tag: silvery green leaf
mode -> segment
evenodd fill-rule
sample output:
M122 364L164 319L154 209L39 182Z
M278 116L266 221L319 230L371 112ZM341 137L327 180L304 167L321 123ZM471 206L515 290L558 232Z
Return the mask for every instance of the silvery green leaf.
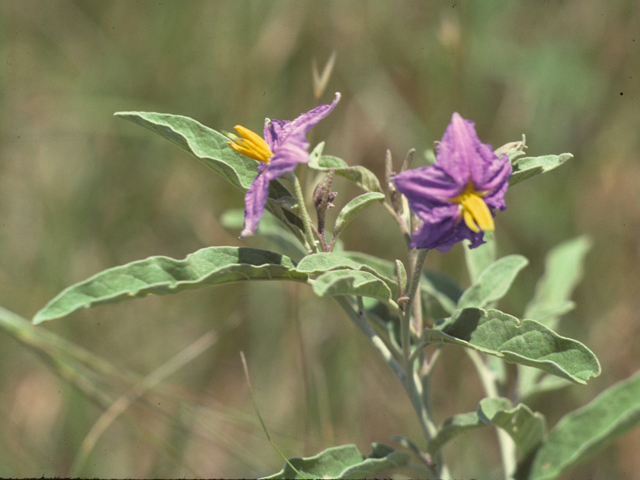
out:
M114 303L150 295L162 295L178 293L185 290L246 280L290 280L306 282L308 277L305 273L299 272L292 261L287 257L270 251L239 247L209 247L188 255L184 260L178 260L162 256L156 256L105 270L81 282L66 288L37 313L33 319L34 324L63 317L79 310L110 303Z
M640 422L640 372L610 387L584 406L567 414L557 422L539 448L530 466L530 470L524 465L525 471L521 473L531 480L550 480L556 478L582 462L608 444L637 426Z
M548 155L536 157L527 157L515 159L512 164L513 172L509 180L509 185L512 186L536 175L550 171L560 166L574 156L569 153L564 153L560 155Z
M585 384L589 378L599 375L601 371L598 360L588 348L578 341L561 336L536 321L526 319L521 321L516 318L497 310L485 310L477 308L467 308L456 311L452 317L439 321L434 329L425 329L423 336L431 343L436 341L455 344L501 358L506 362L530 366L579 384Z

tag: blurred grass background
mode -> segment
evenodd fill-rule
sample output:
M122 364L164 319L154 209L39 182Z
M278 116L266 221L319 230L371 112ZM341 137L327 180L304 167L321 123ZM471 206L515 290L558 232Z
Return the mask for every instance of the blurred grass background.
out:
M264 117L291 119L314 106L311 60L322 66L334 49L338 58L322 102L339 90L344 97L334 112L311 132L311 142L327 140L325 151L382 175L385 150L389 147L398 165L408 148L416 147L419 156L440 138L454 110L475 121L480 138L496 147L526 135L530 155L570 152L576 157L558 170L515 187L507 196L508 210L496 220L500 255L518 252L532 260L501 307L519 316L543 268L543 255L557 243L586 232L595 240L576 299L579 307L562 321L561 332L586 343L600 358L604 373L585 387L568 387L533 403L551 422L639 368L639 323L640 141L640 4L629 0L433 2L331 1L189 1L3 1L0 8L0 305L28 318L62 289L103 269L156 254L180 258L200 248L215 245L265 246L258 237L241 241L218 222L225 209L242 207L242 195L173 145L143 129L111 116L115 111L140 110L187 115L217 130L229 130L238 123L260 132ZM391 434L406 434L420 442L420 432L397 381L342 312L331 303L317 300L302 286L279 283L226 286L98 308L40 326L106 359L116 371L149 374L210 330L218 332L215 344L165 380L171 391L144 396L98 440L80 474L86 477L251 477L279 471L283 463L266 440L249 402L238 351L245 350L258 404L276 443L287 456L311 455L334 444L356 443L365 454L373 441L389 443ZM0 333L0 477L68 476L82 443L104 409L61 379L14 336ZM453 413L474 410L482 393L466 357L449 348L439 367L433 397L438 421ZM402 240L381 208L373 207L350 225L343 235L346 248L404 260ZM445 450L456 477L494 478L499 460L493 431L473 432ZM640 469L640 432L634 431L565 478L633 478ZM431 253L427 266L442 269L467 284L460 246L446 256ZM338 207L358 192L337 179ZM127 391L110 379L112 400Z

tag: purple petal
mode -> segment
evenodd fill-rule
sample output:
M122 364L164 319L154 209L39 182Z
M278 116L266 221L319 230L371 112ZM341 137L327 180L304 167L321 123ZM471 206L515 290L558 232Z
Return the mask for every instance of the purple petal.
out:
M433 165L403 172L395 176L393 180L399 192L405 195L412 211L424 222L421 228L413 234L412 247L430 249L435 248L444 253L456 243L466 239L471 240L471 249L483 243L484 231L474 232L467 226L462 217L460 205L451 201L465 190L471 181L475 191L482 195L484 201L492 210L491 214L495 217L495 210L505 210L504 196L508 186L508 180L511 174L511 166L507 155L496 156L490 145L482 144L476 134L473 122L462 118L459 114L454 113L441 142Z
M454 179L458 185L465 186L472 179L476 189L480 191L493 190L510 176L511 168L506 156L500 158L495 155L491 146L487 144L482 144L476 134L473 121L463 119L458 113L454 113L440 144L437 156L437 164Z
M263 215L268 195L270 178L266 170L268 165L264 163L260 163L258 171L258 175L254 180L245 195L245 206L244 227L240 235L240 238L251 236L257 228L260 220Z
M460 189L446 173L436 165L403 171L392 179L398 191L406 196L411 209L425 222L436 223L447 217L454 217L458 215L459 206L446 200L460 194Z
M467 185L471 177L471 165L477 157L476 152L476 145L480 143L475 132L473 121L464 120L459 114L454 113L452 119L445 132L440 143L436 158L436 162L454 181L459 186L463 188Z
M259 172L249 189L245 195L245 213L244 228L240 236L242 238L253 235L258 226L260 220L264 213L265 207L267 201L270 181L277 179L286 173L292 171L296 168L297 163L289 158L285 157L278 162L273 162L273 158L269 164L261 163L259 166Z
M394 176L393 180L398 190L408 198L421 199L428 199L432 201L444 202L460 194L461 189L449 175L441 168L435 164L430 166L404 171Z
M495 176L484 184L484 191L488 192L484 198L485 203L490 207L497 210L504 210L506 207L504 200L504 196L508 187L508 181L512 173L511 165L507 155L505 153L495 164L499 166L499 169L496 169Z
M336 93L334 101L331 105L321 105L291 121L273 120L267 120L265 124L264 138L274 154L270 159L268 164L260 163L258 176L255 178L245 196L245 215L244 228L241 234L241 238L253 235L264 212L269 190L269 182L295 169L298 163L307 163L309 159L309 143L306 138L306 133L316 124L330 113L340 99L340 94Z
M425 223L413 236L411 247L421 249L436 249L442 253L446 253L457 243L466 239L471 241L470 248L474 248L486 242L483 241L484 231L475 232L471 231L462 220L449 217L437 223Z
M308 149L309 145L305 137L306 133L322 119L326 117L334 108L340 99L340 94L336 93L334 100L331 104L324 104L314 108L308 112L302 114L293 121L279 120L265 120L264 138L274 153L279 146L291 140L289 137L294 136L297 143L302 142L306 145L302 148Z

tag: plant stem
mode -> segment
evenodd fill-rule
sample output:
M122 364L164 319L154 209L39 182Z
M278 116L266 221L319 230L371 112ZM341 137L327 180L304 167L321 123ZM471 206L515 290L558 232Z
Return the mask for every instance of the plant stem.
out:
M429 250L418 250L415 263L412 270L410 282L407 289L407 295L408 299L404 308L404 314L401 321L401 338L405 370L410 364L413 369L413 362L410 362L411 355L410 338L410 332L412 308L419 285L422 271Z
M314 234L311 227L311 220L306 208L301 185L296 175L291 172L284 175L292 184L294 188L294 196L297 201L299 213L303 221L305 237L307 241L310 251L307 253L317 253L319 250Z
M406 390L406 377L404 371L384 342L377 334L369 324L364 316L364 313L356 310L345 296L336 296L335 299L356 325L367 337L372 344L378 351L400 381Z
M378 351L400 381L403 387L407 393L418 417L426 439L431 439L437 432L436 428L429 416L428 410L421 400L422 396L422 391L417 374L411 367L403 369L401 365L396 361L392 354L382 340L375 332L368 322L362 310L356 310L346 296L336 296L335 299L359 328L363 331L373 345ZM447 467L440 461L438 465L440 472L439 478L443 478L449 475ZM425 254L421 264L424 264ZM410 366L412 363L405 362Z
M505 430L497 428L497 432L504 472L504 479L511 480L516 469L516 447L514 441ZM496 381L496 377L487 366L482 357L478 352L466 348L466 353L472 361L477 371L486 394L489 397L499 397L498 387Z
M405 377L407 378L407 392L419 418L427 441L429 441L436 434L436 429L429 415L429 410L423 401L422 387L415 371L415 362L412 357L410 340L412 308L419 285L422 271L429 250L418 250L412 272L407 294L408 298L401 320L401 339Z

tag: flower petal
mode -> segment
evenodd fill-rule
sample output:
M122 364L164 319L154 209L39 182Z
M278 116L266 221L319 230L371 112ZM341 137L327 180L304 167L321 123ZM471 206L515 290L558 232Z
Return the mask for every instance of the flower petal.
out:
M411 244L411 248L426 249L436 249L442 253L446 253L457 243L463 240L467 239L471 241L471 248L474 248L485 242L483 241L484 232L480 231L476 232L471 231L466 225L464 221L449 217L437 223L425 223L418 231L413 234L413 238Z
M473 122L462 118L458 113L454 113L440 143L436 156L436 161L433 165L403 172L392 178L398 191L405 195L411 209L423 222L422 227L413 234L412 247L430 249L435 248L444 253L459 241L466 239L471 240L471 249L483 243L484 230L493 230L495 211L505 209L504 197L511 172L511 166L507 155L496 156L490 145L482 144L476 134Z
M240 235L240 238L251 236L257 228L260 220L263 215L268 195L270 179L267 170L268 165L262 162L259 166L258 175L254 180L245 195L245 206L244 227Z
M259 165L259 172L249 189L245 195L245 213L244 228L240 236L242 238L253 235L258 226L260 220L264 213L265 207L267 201L270 181L277 179L286 173L292 171L296 168L297 163L286 157L276 162L272 161L268 164L263 163Z
M303 148L308 150L309 144L305 137L306 133L321 120L327 116L334 108L340 99L340 93L336 93L334 100L331 104L324 104L316 107L308 112L302 114L293 121L265 119L264 139L274 152L276 148L288 141L304 144ZM292 136L297 138L288 138Z
M435 164L430 166L404 171L394 176L393 180L399 191L407 196L407 198L412 197L416 199L429 199L445 201L461 193L461 188L448 173L438 165ZM466 183L461 187L464 190Z
M307 163L309 159L309 143L306 138L306 133L316 124L330 113L340 99L340 94L336 93L333 103L328 105L321 105L301 115L293 121L271 120L265 120L264 139L273 153L268 164L262 162L259 166L259 172L245 196L245 220L241 238L253 235L264 212L269 190L269 182L295 169L298 163Z
M491 146L487 144L482 144L477 136L473 121L463 119L458 113L454 113L451 122L447 128L441 142L436 156L438 165L446 172L460 185L466 185L469 179L473 180L474 185L477 190L493 190L497 187L496 183L501 184L510 177L511 169L507 155L499 157L495 155Z

